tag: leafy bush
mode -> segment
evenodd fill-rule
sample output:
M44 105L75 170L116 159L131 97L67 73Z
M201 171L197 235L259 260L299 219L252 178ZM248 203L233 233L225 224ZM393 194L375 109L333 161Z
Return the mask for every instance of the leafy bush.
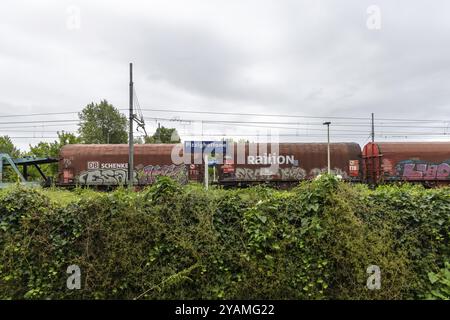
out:
M18 185L0 192L0 299L292 299L391 299L448 298L448 274L450 223L450 193L448 188L427 190L416 186L384 186L374 190L358 185L349 185L324 174L320 179L302 183L290 191L281 191L262 186L245 189L224 190L216 187L206 191L199 185L182 186L163 176L152 186L137 194L121 187L109 193L78 189L69 194L65 191L29 189ZM70 290L66 288L67 267L74 264L81 268L82 290ZM367 277L366 268L375 264L381 268L381 290L369 290L366 285Z
M440 269L438 273L430 272L428 276L431 283L434 287L431 291L427 296L427 298L432 299L439 299L450 300L450 263L446 261L444 268Z

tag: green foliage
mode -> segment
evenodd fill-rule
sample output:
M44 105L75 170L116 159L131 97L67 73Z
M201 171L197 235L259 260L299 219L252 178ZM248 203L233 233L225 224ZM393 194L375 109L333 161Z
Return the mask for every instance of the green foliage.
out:
M177 182L170 178L166 176L159 176L151 187L150 186L145 194L145 198L149 201L156 203L162 203L169 202L174 197L176 193L178 193L182 191L180 186Z
M0 153L5 153L9 154L12 158L18 157L20 156L20 152L19 149L16 148L13 143L9 136L0 136Z
M445 262L444 268L440 269L438 273L431 272L427 275L433 287L435 287L431 291L427 296L427 298L432 299L437 299L450 300L450 262Z
M58 139L53 142L40 142L35 146L30 145L30 151L25 155L36 157L51 157L58 158L59 156L60 150L64 145L69 144L75 144L81 142L80 138L73 134L62 131L63 132L57 132ZM58 172L58 163L52 163L54 164L40 165L41 169L47 177L52 177L54 180L57 176ZM41 179L41 177L37 170L33 167L29 167L28 173L30 177L29 180L36 180Z
M372 191L364 186L352 186L326 175L314 181L302 183L291 191L280 191L262 186L235 190L211 189L207 192L198 184L183 186L166 177L159 177L155 184L137 193L121 187L110 193L102 193L87 189L76 189L71 192L52 189L42 191L17 186L0 191L0 299L301 299L393 299L448 298L449 280L449 231L450 193L448 188L427 190L412 186L384 186ZM73 264L81 266L82 290L68 290L66 268ZM365 271L369 265L378 265L381 270L381 290L369 290L366 286L368 275Z
M448 188L432 189L425 189L419 186L402 185L404 186L389 186L381 187L368 195L367 202L370 209L366 211L363 217L373 226L385 226L395 235L396 247L408 253L408 260L413 261L411 265L413 274L417 275L411 283L410 291L414 298L423 298L425 293L430 292L433 287L428 278L429 272L438 272L450 255L450 193Z
M5 135L6 136L0 136L0 153L5 153L12 157L10 158L15 158L20 156L20 150L15 147L12 141L9 136ZM12 182L17 181L17 176L10 166L6 166L3 168L3 172L2 181L5 182Z
M178 143L181 141L177 131L175 128L165 128L163 125L162 127L158 127L156 131L152 136L144 138L144 142L150 144L162 143L167 144L174 143Z
M127 118L119 112L120 111L103 99L99 104L92 103L87 105L79 114L80 121L79 128L80 137L83 143L92 144L116 144L127 143Z

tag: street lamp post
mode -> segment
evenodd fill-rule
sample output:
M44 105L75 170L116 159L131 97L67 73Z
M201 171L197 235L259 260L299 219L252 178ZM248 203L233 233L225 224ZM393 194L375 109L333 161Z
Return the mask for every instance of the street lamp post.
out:
M331 174L331 170L330 149L330 126L331 122L324 122L323 125L327 125L327 158L328 174Z

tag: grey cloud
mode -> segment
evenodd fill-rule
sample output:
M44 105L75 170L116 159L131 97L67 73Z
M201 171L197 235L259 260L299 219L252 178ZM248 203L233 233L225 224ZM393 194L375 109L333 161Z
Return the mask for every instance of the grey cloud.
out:
M6 3L0 17L4 26L0 31L0 83L2 90L0 113L11 113L21 106L28 112L71 111L93 101L105 98L119 106L127 106L127 66L130 61L134 62L141 105L185 105L210 110L219 108L239 112L290 113L310 115L367 116L374 111L379 117L448 118L450 63L450 21L448 17L450 3L443 0L430 3L419 1L313 0L303 1L170 1L133 1L45 1L38 4L32 1ZM367 7L374 4L381 8L382 30L372 31L366 28ZM66 29L67 8L70 4L81 8L81 29L72 31ZM7 105L19 106L12 110Z

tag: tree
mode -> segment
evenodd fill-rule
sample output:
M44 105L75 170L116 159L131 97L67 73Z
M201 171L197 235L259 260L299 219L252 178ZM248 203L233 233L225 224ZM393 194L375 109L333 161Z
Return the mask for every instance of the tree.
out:
M14 146L14 145L9 136L5 135L6 136L0 136L0 153L5 153L14 158L20 157L20 150ZM7 181L11 182L16 180L15 179L16 175L10 166L5 166L7 167L3 167L3 174L1 178L2 181ZM0 161L2 161L1 158Z
M80 143L81 139L75 135L71 133L62 132L57 132L58 140L53 142L39 142L37 145L33 146L30 145L30 150L26 155L37 157L50 157L59 158L60 150L64 145ZM40 166L42 170L46 176L56 178L58 171L58 166L57 162L52 164L44 165ZM38 179L40 178L40 175L34 167L30 167L28 173L31 180Z
M69 144L73 144L80 143L81 139L75 135L71 133L67 133L63 131L58 133L57 131L58 139L53 142L39 142L37 145L33 146L30 145L30 151L28 155L38 157L59 157L60 150L62 146Z
M145 142L142 137L134 137L134 144L144 144Z
M63 131L60 133L61 132L57 132L58 137L59 141L59 146L60 148L65 145L70 144L77 144L82 142L80 137L79 137L72 133L67 133ZM58 156L59 154L59 150L58 151Z
M181 141L177 131L175 128L165 128L163 125L162 127L158 127L156 131L153 135L149 137L145 137L145 143L153 144L156 143L178 143Z
M128 142L127 135L127 120L126 116L120 113L119 110L105 100L103 100L98 104L90 103L79 114L80 123L79 128L80 137L83 143L91 144L120 144Z
M9 154L12 158L19 157L20 155L20 150L15 147L9 136L5 135L6 136L0 136L0 153L5 153Z

